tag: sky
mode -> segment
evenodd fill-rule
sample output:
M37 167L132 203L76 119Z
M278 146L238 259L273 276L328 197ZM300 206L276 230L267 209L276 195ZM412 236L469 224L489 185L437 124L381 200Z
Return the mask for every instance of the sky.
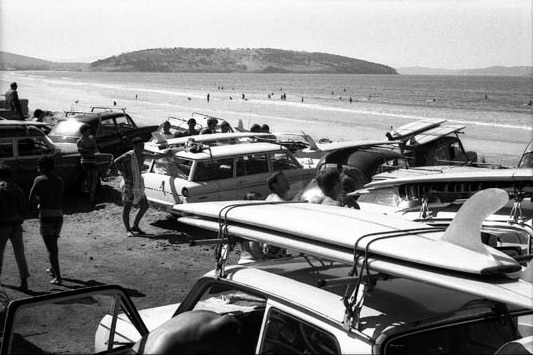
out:
M494 66L533 66L533 1L529 0L0 0L0 51L55 61L75 61L90 62L123 53L151 48L270 48L335 54L382 64L397 68L416 66L449 69L470 69Z

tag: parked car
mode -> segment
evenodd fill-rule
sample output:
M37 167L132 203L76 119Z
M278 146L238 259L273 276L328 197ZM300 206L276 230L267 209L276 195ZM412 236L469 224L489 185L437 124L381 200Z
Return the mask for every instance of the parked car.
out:
M55 170L63 179L67 188L74 187L84 188L85 184L84 175L80 162L80 155L77 151L73 152L65 151L60 147L54 144L50 139L39 127L47 124L41 123L29 122L25 121L3 120L0 123L0 164L10 165L14 179L24 190L28 191L31 187L34 179L38 174L37 167L37 163L40 158L44 156L49 156L53 158L55 162ZM98 171L101 177L105 176L113 158L112 154L101 153L97 155L97 161Z
M53 142L62 148L65 152L77 152L77 147L76 142L82 135L79 128L86 123L90 126L92 134L95 136L99 150L103 153L109 153L117 156L133 148L130 140L135 137L139 137L146 141L151 138L151 133L157 129L157 125L145 126L137 126L124 108L109 108L93 107L90 112L66 112L64 117L59 117L57 123L48 135Z
M390 217L384 224L383 216L324 205L284 204L274 206L241 204L242 208L272 212L260 226L214 218L214 228L224 230L230 236L275 240L292 245L306 255L257 262L249 264L225 266L226 254L220 251L213 263L218 267L200 278L181 302L137 311L124 289L112 286L102 286L46 295L14 301L8 306L1 354L36 352L56 353L60 350L75 353L121 354L182 353L303 354L495 354L510 343L519 342L531 346L533 327L533 307L531 269L523 269L524 276L508 275L502 268L489 275L457 272L392 258L382 258L372 253L357 254L352 247L343 249L337 239L322 242L309 236L308 222L319 215L329 221L316 234L330 232L332 236L369 238L381 245L416 236L433 241L432 233L442 233L434 228L420 229L416 223ZM210 213L219 214L229 206L235 206L236 201L227 204L217 203L178 206L195 217L187 217L191 224L199 220L209 223ZM288 236L282 232L286 226L278 226L279 217L287 219L287 210L298 215L288 224L304 226ZM206 332L197 332L207 324L202 317L206 314L220 323L211 323ZM425 259L447 261L437 250ZM59 343L49 342L51 334L61 334ZM102 317L99 322L89 321L88 314ZM485 259L478 253L473 252L475 263ZM491 255L495 252L487 247L486 251ZM94 334L93 344L87 339Z
M287 149L279 145L268 143L242 143L233 145L205 146L198 144L194 144L187 149L179 148L175 150L171 148L162 152L157 148L146 149L148 154L153 154L153 158L146 162L148 170L143 173L146 195L150 204L156 208L170 211L172 206L176 204L206 201L214 201L240 199L244 198L247 193L255 193L257 198L263 199L270 193L266 181L267 177L275 171L283 170L290 182L291 188L289 195L294 194L308 183L314 176L314 170L303 168Z

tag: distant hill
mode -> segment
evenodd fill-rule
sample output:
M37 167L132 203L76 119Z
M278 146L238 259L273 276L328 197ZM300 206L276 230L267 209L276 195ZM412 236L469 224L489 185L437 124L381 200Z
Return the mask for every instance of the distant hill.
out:
M355 74L397 74L395 69L384 65L332 54L303 52L265 48L259 49L213 49L171 48L158 48L126 53L90 63L90 70L103 71L158 72L214 72L265 73L332 73Z
M0 70L56 70L77 71L86 69L90 65L87 63L65 63L55 62L29 57L0 51Z
M491 67L476 69L469 69L457 70L441 69L418 67L412 67L398 68L397 70L399 74L408 75L480 75L491 76L489 75L498 76L516 76L533 75L533 66L518 66L512 67L495 66Z

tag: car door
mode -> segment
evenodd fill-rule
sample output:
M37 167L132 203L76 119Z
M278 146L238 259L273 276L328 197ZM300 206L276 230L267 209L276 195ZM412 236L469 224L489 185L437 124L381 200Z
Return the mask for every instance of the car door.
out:
M76 178L75 174L71 175L76 169L70 169L71 165L79 165L79 156L74 160L65 158L65 160L59 160L59 155L57 155L55 150L46 143L43 138L36 136L32 137L19 137L15 140L16 144L17 164L17 172L19 180L22 186L30 185L34 178L38 175L37 166L38 160L44 156L51 156L54 158L56 169L60 174L63 172L68 172L68 175L63 175L66 185L72 179Z
M113 117L107 117L98 117L98 126L96 129L95 137L100 151L104 153L110 153L116 156L121 155L122 140L121 136L116 125L115 121Z
M194 186L189 189L189 202L222 201L239 199L239 187L234 176L234 160L231 156L230 158L224 158L199 161L196 164L192 181L198 185Z
M1 355L14 354L45 354L72 353L87 354L95 352L110 354L124 354L133 343L148 333L147 328L126 292L122 287L113 285L105 285L93 287L41 295L12 301L7 308L0 351ZM129 324L127 335L120 331L116 331L117 327L125 323ZM103 319L107 320L106 324L99 323Z
M27 185L31 183L31 181L23 175L19 175L19 164L15 154L15 147L17 143L17 137L2 137L0 140L0 165L6 165L10 167L13 178L13 180L20 185L25 184Z
M254 199L265 199L269 192L269 191L266 181L271 172L269 168L268 153L251 153L249 154L244 154L236 157L236 168L238 192L238 199L243 199L252 194Z
M121 138L119 151L124 152L132 148L131 139L139 135L137 127L133 121L128 115L122 115L115 117L115 121ZM145 140L145 137L139 137L144 140Z

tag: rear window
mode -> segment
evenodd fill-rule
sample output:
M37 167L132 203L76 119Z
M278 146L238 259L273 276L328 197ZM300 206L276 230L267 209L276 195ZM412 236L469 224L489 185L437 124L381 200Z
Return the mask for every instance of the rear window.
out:
M152 170L153 173L175 177L181 178L187 180L189 179L191 168L193 161L184 159L177 158L173 156L168 156L155 159Z
M85 123L75 120L64 120L58 122L50 133L51 136L64 136L81 137L81 133L79 129Z

